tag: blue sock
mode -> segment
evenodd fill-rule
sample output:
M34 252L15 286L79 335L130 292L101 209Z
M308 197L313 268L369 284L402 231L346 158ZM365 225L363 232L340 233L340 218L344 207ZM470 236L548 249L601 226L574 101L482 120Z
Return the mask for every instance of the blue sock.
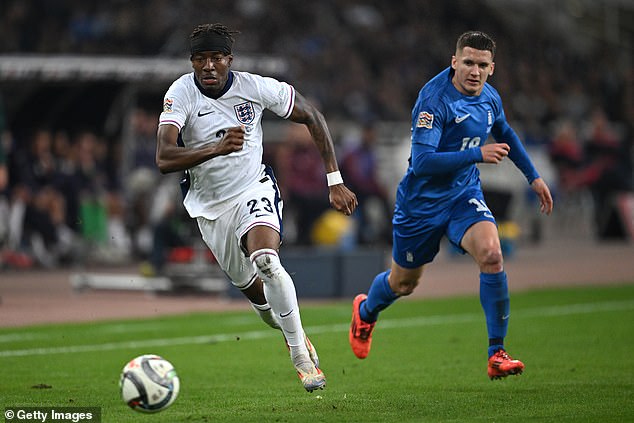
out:
M510 310L510 300L506 272L501 272L492 274L484 273L480 273L480 301L485 314L489 341L488 355L491 356L498 350L504 348L503 341L507 333Z
M391 271L389 270L377 275L374 280L369 289L367 299L361 303L359 312L362 320L368 323L374 323L378 318L379 312L386 308L395 301L398 297L392 290L388 282L388 277Z

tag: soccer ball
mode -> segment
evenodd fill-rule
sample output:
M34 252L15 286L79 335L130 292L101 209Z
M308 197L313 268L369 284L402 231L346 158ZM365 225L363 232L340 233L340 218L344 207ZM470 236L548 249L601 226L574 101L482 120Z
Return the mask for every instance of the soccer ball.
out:
M169 407L175 400L179 392L180 381L172 364L158 355L146 354L133 359L123 368L120 378L120 390L123 401L134 410L147 413L159 412Z

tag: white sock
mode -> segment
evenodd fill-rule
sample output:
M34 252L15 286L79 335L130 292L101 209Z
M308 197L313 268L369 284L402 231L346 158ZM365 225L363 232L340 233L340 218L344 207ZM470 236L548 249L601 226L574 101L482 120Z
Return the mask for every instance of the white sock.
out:
M291 359L295 365L307 365L311 366L313 363L309 356L308 351L304 345L300 346L296 346L290 347L290 353Z
M296 293L293 280L283 267L275 250L271 249L261 249L253 253L250 258L258 275L264 283L264 293L278 322L281 327L287 342L291 350L291 357L303 354L308 354L304 340L304 335Z
M254 310L259 316L266 324L275 329L281 329L278 321L273 313L271 306L267 303L261 305L257 304L251 302L250 304Z

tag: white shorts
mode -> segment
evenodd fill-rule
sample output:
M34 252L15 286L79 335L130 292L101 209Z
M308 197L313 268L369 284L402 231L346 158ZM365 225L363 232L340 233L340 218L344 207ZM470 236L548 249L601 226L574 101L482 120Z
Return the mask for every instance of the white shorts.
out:
M230 209L215 220L209 220L203 217L198 217L197 220L200 232L204 241L215 257L221 268L229 277L233 285L242 290L248 288L255 279L255 271L249 258L241 246L241 239L253 227L262 225L271 227L281 234L283 205L275 177L268 167L262 174L260 179L238 198Z

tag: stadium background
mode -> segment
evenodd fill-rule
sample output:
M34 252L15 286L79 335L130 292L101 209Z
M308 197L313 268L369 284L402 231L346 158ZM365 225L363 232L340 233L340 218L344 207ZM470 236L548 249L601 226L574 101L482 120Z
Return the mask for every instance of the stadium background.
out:
M143 315L234 305L228 298L166 298L137 293L103 292L74 295L69 281L78 272L95 271L126 275L143 273L138 268L149 253L136 245L144 243L138 216L151 213L153 192L146 187L175 184L160 176L151 163L156 122L165 90L176 76L188 71L187 38L194 24L219 21L241 31L235 46L235 69L266 73L291 83L321 107L332 129L339 155L356 142L361 127L371 121L378 128L378 174L391 196L406 163L410 108L423 82L448 65L456 37L466 29L482 29L499 41L493 83L504 99L508 119L521 136L555 194L556 209L552 218L539 217L522 177L513 169L483 167L484 181L495 212L510 224L505 245L512 283L526 288L561 283L631 282L634 278L631 211L634 104L634 4L627 0L581 1L404 1L395 6L386 2L326 1L304 4L288 1L108 1L102 2L5 0L0 6L3 36L0 40L0 91L3 143L8 176L0 209L2 253L0 324L13 325L78 318L85 319L112 317L111 301L131 301L119 310ZM117 197L123 230L131 239L129 254L110 237L101 238L73 220L80 250L64 260L51 262L9 243L9 212L19 180L13 158L28 150L36 130L66 135L73 146L88 131L101 150L102 180L90 184L100 204ZM474 292L471 263L446 249L430 269L426 295ZM360 253L370 260L389 252L389 245L378 239L361 247L338 233L332 245L296 246L293 242L293 208L289 203L289 237L285 247L300 268L306 257ZM275 158L276 147L285 144L289 125L268 116L264 124L268 158ZM570 125L574 130L572 158L555 148ZM34 256L26 265L14 252Z

